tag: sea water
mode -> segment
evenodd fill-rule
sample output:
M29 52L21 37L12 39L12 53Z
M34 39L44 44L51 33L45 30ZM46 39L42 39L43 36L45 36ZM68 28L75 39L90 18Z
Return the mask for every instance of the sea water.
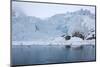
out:
M95 47L91 46L85 46L82 48L68 48L63 45L64 46L60 45L12 45L12 54L11 52L12 56L11 58L12 60L12 64L15 65L25 65L29 64L27 65L32 64L41 64L56 63L74 62L85 61L94 61L95 59Z

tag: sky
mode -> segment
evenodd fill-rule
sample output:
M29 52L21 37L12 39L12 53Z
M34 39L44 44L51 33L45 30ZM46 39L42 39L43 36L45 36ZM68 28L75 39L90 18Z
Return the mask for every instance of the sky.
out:
M85 6L73 5L69 5L55 4L51 4L41 3L37 3L23 2L12 2L12 6L14 9L19 8L21 9L19 10L22 10L26 15L31 16L40 17L38 18L44 19L48 17L50 17L56 14L60 14L68 12L72 12L82 9L87 9L91 11L91 13L95 13L95 7L91 6L93 7L89 6Z

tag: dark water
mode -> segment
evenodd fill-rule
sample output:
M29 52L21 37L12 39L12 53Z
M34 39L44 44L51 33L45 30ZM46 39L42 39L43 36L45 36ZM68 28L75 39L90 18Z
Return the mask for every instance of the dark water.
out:
M13 45L12 48L12 64L15 65L20 65L35 64L42 64L53 63L68 62L83 61L94 61L95 59L95 47L89 46L85 46L82 48L77 49L73 48L67 48L64 46L46 46L40 45L42 46L29 45L31 46L27 45L22 45L24 46L20 45L22 46L16 45L17 46Z

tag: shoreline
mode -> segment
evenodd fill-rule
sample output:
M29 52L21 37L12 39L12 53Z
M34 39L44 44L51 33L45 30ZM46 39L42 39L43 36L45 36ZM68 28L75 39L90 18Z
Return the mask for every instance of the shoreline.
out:
M84 40L82 41L72 41L60 42L61 41L56 42L50 41L46 42L42 41L12 41L12 45L45 45L43 44L48 45L53 45L51 46L56 45L74 45L78 46L85 45L95 45L95 40Z

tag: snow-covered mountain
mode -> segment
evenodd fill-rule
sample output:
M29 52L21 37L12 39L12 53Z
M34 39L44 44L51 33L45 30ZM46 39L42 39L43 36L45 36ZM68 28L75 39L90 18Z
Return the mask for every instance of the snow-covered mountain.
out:
M86 37L91 30L93 30L95 33L95 14L94 16L91 12L90 14L90 11L81 9L82 10L77 11L73 13L72 14L72 15L69 19L67 27L70 28L68 30L68 34L71 35L75 32L80 32L81 33Z
M23 11L17 7L15 8L17 9L12 9L12 37L13 41L26 41L41 40L51 40L56 38L57 37L61 37L63 35L68 35L72 36L75 32L79 32L80 33L86 38L93 32L95 32L95 15L93 14L88 10L83 10L83 9L73 12L67 12L64 14L57 14L48 18L47 18L43 20L39 18L32 16L28 16L24 14L24 11Z

